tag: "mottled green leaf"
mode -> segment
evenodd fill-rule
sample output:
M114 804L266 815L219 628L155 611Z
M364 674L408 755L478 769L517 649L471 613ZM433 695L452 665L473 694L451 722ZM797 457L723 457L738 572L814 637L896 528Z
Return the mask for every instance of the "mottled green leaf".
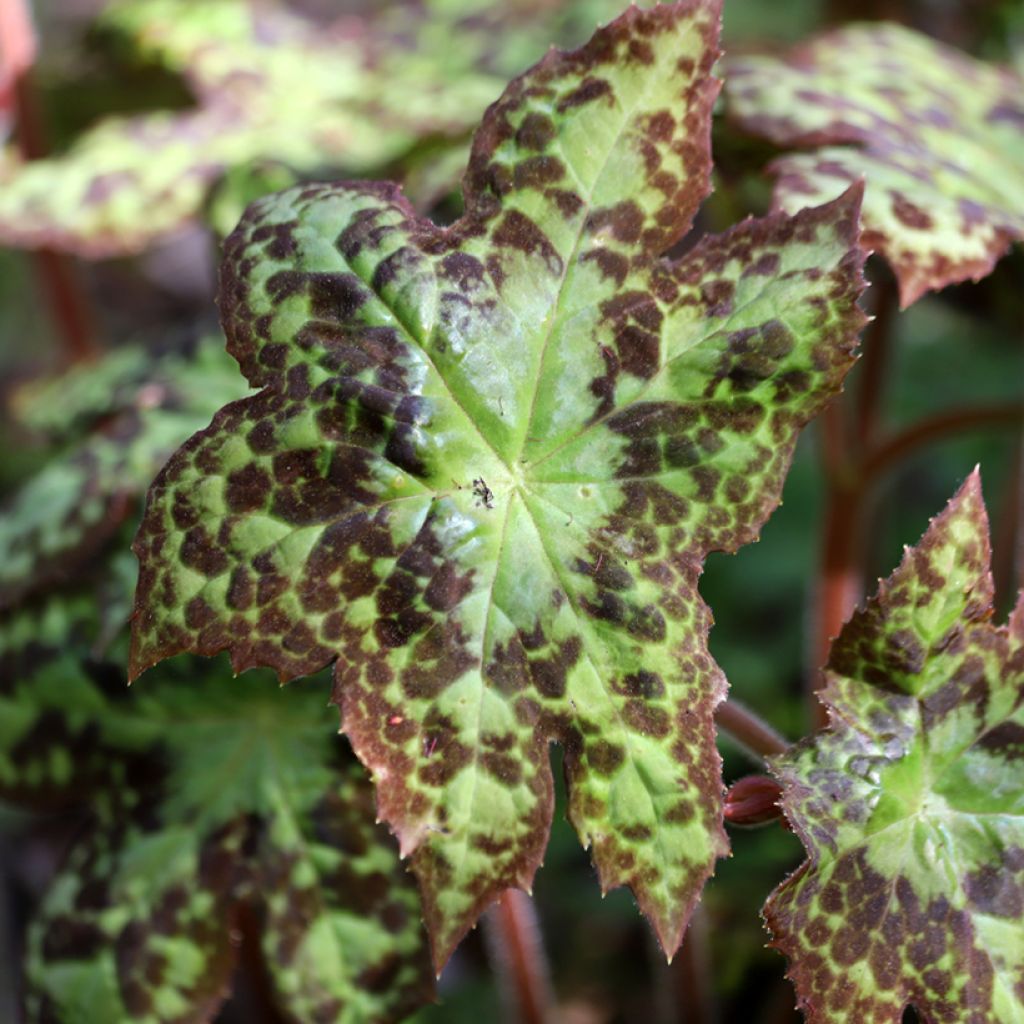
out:
M548 744L565 744L571 819L592 853L604 888L628 884L671 954L716 857L725 850L712 715L725 684L704 643L711 619L696 590L705 553L749 542L776 503L798 429L841 384L861 322L856 193L815 211L747 222L672 262L659 256L687 230L708 186L718 5L694 0L647 11L632 8L575 54L555 51L506 90L476 134L465 187L466 216L446 230L418 218L394 186L376 183L303 186L255 203L227 245L220 303L230 347L260 395L227 407L177 454L154 486L136 546L142 565L133 640L134 674L177 651L230 652L236 670L267 664L289 679L336 660L336 697L355 750L375 775L380 815L392 825L420 880L438 965L500 890L529 885L544 853L553 807Z
M122 0L107 11L102 23L126 36L141 54L183 74L196 99L195 108L105 119L60 156L22 164L9 152L0 163L0 241L9 245L57 247L97 258L136 251L197 216L212 184L228 169L271 161L308 175L333 166L358 175L399 158L418 140L435 136L459 137L470 129L510 75L538 57L552 41L581 38L580 20L611 17L620 7L619 0L537 5L527 0L454 5L443 0L385 5L366 18L342 17L330 26L315 24L282 7L239 0Z
M33 436L58 442L74 438L91 429L97 420L139 405L141 389L149 382L158 364L149 350L137 345L129 345L105 353L99 360L75 364L64 372L32 379L16 387L6 401L10 418Z
M807 148L809 152L783 156L771 166L776 178L775 202L790 211L831 199L857 180L865 178L863 246L880 251L896 271L904 307L929 290L987 274L1012 240L1024 238L1024 78L1009 70L987 65L903 27L885 23L848 26L801 46L783 58L743 57L729 62L726 93L730 114L746 129L785 147Z
M36 386L24 406L23 421L57 435L100 418L96 431L47 464L0 509L0 609L38 589L70 578L116 534L134 510L168 456L221 405L248 390L231 360L225 355L221 338L206 339L187 354L158 357L117 352L106 361L71 372L67 377Z
M30 1020L74 1024L207 1021L228 993L242 929L257 929L276 1004L294 1021L353 1022L396 1020L431 997L430 969L415 890L383 826L375 826L372 788L332 726L320 680L281 692L267 676L235 682L224 664L176 666L129 692L122 674L108 664L80 661L98 610L93 595L79 598L58 597L0 618L0 796L35 809L79 806L89 810L89 823L51 887L28 933L26 1004Z
M131 411L144 412L190 401L197 404L221 401L231 382L243 388L234 365L223 357L223 340L221 336L208 335L183 344L157 348L129 345L108 351L95 361L78 363L62 373L32 379L16 388L10 398L10 412L18 424L34 435L60 442L79 437L93 429L97 422Z
M1024 1018L1024 596L1007 626L993 626L989 536L979 477L975 472L871 601L853 616L834 643L826 671L830 728L794 746L775 766L784 787L784 811L808 849L808 860L769 900L765 914L776 945L790 958L790 972L809 1022L899 1024L909 1003L931 1024L1011 1024Z

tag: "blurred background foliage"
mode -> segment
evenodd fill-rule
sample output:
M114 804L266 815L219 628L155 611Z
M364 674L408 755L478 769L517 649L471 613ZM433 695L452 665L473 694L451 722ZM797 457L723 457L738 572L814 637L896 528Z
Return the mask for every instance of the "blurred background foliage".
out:
M288 164L272 159L273 146L207 175L200 213L128 254L69 265L88 299L89 335L97 349L179 346L217 328L214 298L217 244L250 199L304 176L400 177L419 206L443 221L458 215L457 183L469 132L487 98L496 98L505 79L539 58L549 41L576 45L619 6L594 0L519 0L501 11L478 0L442 0L443 24L410 41L428 0L293 0L287 15L345 29L347 47L371 26L385 25L409 59L379 103L400 110L417 75L443 82L452 115L431 124L421 103L386 145L369 146L348 164L342 147L325 146ZM616 1021L736 1021L777 1024L797 1018L780 956L767 949L758 911L768 892L802 859L798 841L779 826L732 833L733 852L709 885L685 952L667 967L625 891L601 901L589 860L559 812L535 894L559 1005L568 1024L611 1024ZM701 590L717 615L710 645L738 696L792 739L807 731L808 649L823 497L818 435L812 426L802 440L779 508L758 543L731 557L711 556ZM949 408L1020 400L1024 371L1024 255L1018 246L983 282L948 288L895 317L883 387L883 425L892 430ZM78 139L106 118L195 110L196 78L158 47L126 46L134 6L122 2L120 30L101 20L102 0L38 0L34 10L40 47L31 78L41 132L52 155L73 153ZM865 580L887 574L972 467L980 462L992 521L1001 610L1008 608L1021 556L1022 445L1019 430L989 426L949 437L919 450L875 482L869 514ZM823 28L862 18L898 20L985 59L1024 62L1024 6L1017 0L725 0L724 47L730 53L778 50ZM77 822L0 810L0 1020L16 1020L17 958L24 923ZM16 409L25 382L65 366L59 321L32 250L0 249L0 366L5 409ZM768 206L770 187L761 170L773 153L715 123L716 192L702 210L695 231L717 231ZM499 1019L501 1002L480 929L462 945L440 981L441 1003L418 1014L421 1023ZM20 417L10 415L0 423L0 496L10 495L67 441L42 442ZM277 1021L258 1001L259 980L244 976L219 1021ZM744 753L723 738L727 782L757 768ZM887 287L888 269L872 261L868 276ZM316 94L303 97L301 111L315 107ZM856 369L847 388L859 387Z

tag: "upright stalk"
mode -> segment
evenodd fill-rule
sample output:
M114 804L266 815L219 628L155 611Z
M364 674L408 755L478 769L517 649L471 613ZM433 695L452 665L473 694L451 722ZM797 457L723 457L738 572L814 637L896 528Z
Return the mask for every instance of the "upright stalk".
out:
M35 41L30 14L26 0L0 0L0 62L8 72L0 85L0 92L13 117L19 154L25 161L40 159L48 154L46 134L31 76L31 68L35 52ZM47 297L47 305L52 312L66 358L71 362L82 361L97 355L91 306L84 290L76 267L66 255L44 247L36 251L34 258L37 275Z
M518 889L507 889L484 917L485 931L489 953L499 984L509 1024L554 1024L554 1002L549 973L536 911L530 896Z
M704 907L699 904L694 909L681 947L671 966L671 970L674 983L676 1012L673 1018L681 1024L714 1024L718 1017L715 995L712 983L713 974L710 948L708 915Z
M816 693L820 687L820 667L826 663L831 644L863 594L863 539L866 489L862 463L877 434L893 316L899 299L894 279L887 277L875 287L876 300L873 320L866 334L854 415L848 418L844 401L836 398L821 416L822 463L826 484L824 526L817 584L814 590L813 633L808 652L810 664L805 675L808 710L815 728L827 724L827 714Z
M822 461L826 486L822 544L812 615L812 637L808 652L809 664L805 679L808 708L814 728L823 726L827 719L824 708L817 697L820 681L820 667L826 663L831 643L859 598L861 586L860 543L860 489L849 453L849 434L841 405L836 400L822 415Z

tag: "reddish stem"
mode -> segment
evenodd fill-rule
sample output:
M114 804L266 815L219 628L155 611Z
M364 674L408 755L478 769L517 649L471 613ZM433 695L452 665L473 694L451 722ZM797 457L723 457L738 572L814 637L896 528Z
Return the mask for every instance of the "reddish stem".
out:
M898 289L894 278L888 276L875 285L874 317L866 333L852 425L847 420L844 404L835 399L821 416L822 460L826 478L824 530L818 580L814 593L813 634L809 650L810 669L806 674L808 707L815 728L827 724L827 715L817 696L820 683L819 667L826 663L831 643L862 597L864 511L866 485L875 475L865 466L865 453L870 450L877 432L894 313L898 307Z
M4 85L4 92L12 107L19 153L25 161L40 159L48 154L45 127L31 79L31 64L36 48L26 0L0 0L0 61L10 68L10 78ZM44 248L35 253L36 271L51 308L65 353L70 362L79 362L95 356L98 350L95 340L91 307L75 266L66 254Z
M898 311L899 294L895 278L888 275L873 284L872 291L875 295L874 318L865 335L864 353L859 368L859 381L857 391L856 426L856 437L859 451L867 451L878 432L878 424L888 362L893 315Z
M731 698L718 706L715 716L717 725L724 730L749 753L758 761L780 754L788 748L788 742L764 720L740 703Z
M811 619L813 631L809 652L810 669L806 674L807 699L813 725L818 728L826 722L824 709L817 698L819 683L818 667L825 663L831 642L859 598L860 580L858 530L860 514L858 476L850 453L851 441L842 404L835 399L823 412L820 422L822 462L826 484L822 548Z
M94 338L92 311L75 266L67 255L47 248L36 250L34 255L39 279L48 293L51 307L67 358L72 363L84 361L95 357L99 351Z
M507 889L485 917L492 962L506 1003L506 1019L524 1024L550 1024L554 1020L553 997L538 919L531 897L519 889Z
M814 727L819 728L827 724L827 713L816 695L821 683L819 667L826 664L832 643L860 599L862 586L861 547L862 489L852 484L835 482L829 487L826 497L824 536L815 610L814 646L811 652L812 670L808 675L810 706Z
M948 435L955 435L972 428L1020 423L1024 423L1024 403L1009 403L1001 405L986 407L970 407L937 415L920 422L880 444L862 461L859 476L866 481L873 481L880 475L925 444Z
M714 990L712 984L713 973L709 937L709 925L707 912L702 905L697 905L692 915L680 950L672 965L672 972L676 994L676 1019L683 1024L712 1024L718 1017Z

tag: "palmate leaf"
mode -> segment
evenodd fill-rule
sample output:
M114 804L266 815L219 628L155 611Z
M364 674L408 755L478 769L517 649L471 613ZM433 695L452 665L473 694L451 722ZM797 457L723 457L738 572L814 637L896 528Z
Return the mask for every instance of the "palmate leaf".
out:
M1024 662L1024 595L1007 626L993 626L988 525L976 472L865 607L855 614L834 643L826 671L830 729L797 744L776 766L785 791L783 809L807 848L810 859L771 896L765 914L776 945L790 958L790 972L809 1022L898 1024L908 1003L930 1024L1008 1024L1024 1020Z
M528 0L453 5L442 0L387 5L366 20L345 17L332 26L317 25L278 6L239 0L126 0L111 5L101 23L125 37L144 55L183 75L197 101L194 108L107 119L82 135L62 156L21 164L9 153L0 168L0 243L22 246L47 246L72 250L94 258L135 252L198 216L211 185L231 168L269 160L307 174L329 165L360 175L399 158L417 141L438 135L458 137L469 131L509 76L537 58L555 40L579 37L579 18L608 18L618 11L621 0L599 0L538 6Z
M147 489L168 456L226 402L250 390L223 349L222 338L206 338L187 352L153 356L116 353L106 360L36 387L23 403L23 422L57 436L74 429L86 430L97 418L103 422L91 435L52 460L0 508L0 608L9 607L29 593L72 578L122 527L127 517L136 512Z
M58 596L0 618L0 797L34 809L88 807L89 822L43 900L28 935L26 1001L29 1020L70 1024L210 1021L230 989L241 929L255 930L276 1004L295 1021L354 1022L396 1020L431 997L430 966L417 895L383 826L375 826L372 789L361 768L331 729L321 680L281 692L267 676L236 682L224 664L176 666L128 693L123 675L110 665L81 662L82 646L93 638L97 606L94 596Z
M786 155L774 162L776 204L789 211L827 201L858 180L865 178L863 245L881 252L896 272L904 307L927 291L987 274L1012 240L1024 238L1024 78L1011 71L987 65L903 27L890 24L850 25L801 46L783 58L745 57L729 61L726 94L730 115L745 129L786 147L808 148L809 152Z
M704 644L711 619L696 590L705 553L749 542L775 505L799 428L841 384L862 322L856 193L815 211L747 222L672 262L658 256L686 231L707 188L719 5L692 1L625 13L577 53L554 52L508 88L476 134L465 187L466 217L444 231L416 217L395 187L374 183L304 186L257 202L227 245L220 303L231 350L261 394L226 408L175 456L154 486L135 547L142 563L133 635L132 674L178 651L230 652L236 670L267 664L289 679L333 660L344 729L376 780L378 804L420 879L437 964L505 887L530 885L546 844L553 809L548 743L565 744L571 820L592 853L604 888L628 884L671 954L724 840L712 714L726 685Z

